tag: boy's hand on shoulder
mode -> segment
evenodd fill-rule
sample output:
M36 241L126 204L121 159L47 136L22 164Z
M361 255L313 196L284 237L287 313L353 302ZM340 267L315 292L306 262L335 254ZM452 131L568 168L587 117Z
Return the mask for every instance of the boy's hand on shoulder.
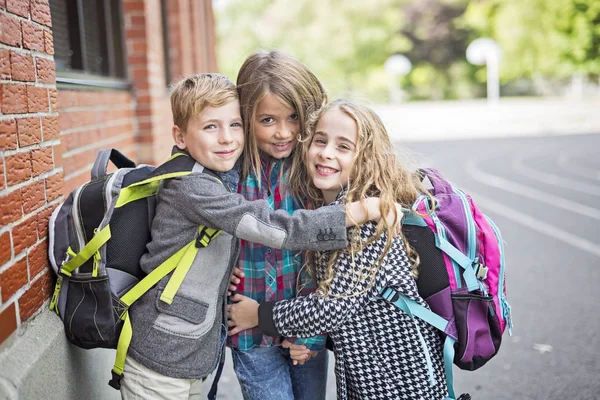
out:
M252 328L258 325L258 313L259 303L253 299L240 294L236 294L229 299L235 304L227 305L228 327L231 328L228 332L229 337L230 336L234 335L244 330Z

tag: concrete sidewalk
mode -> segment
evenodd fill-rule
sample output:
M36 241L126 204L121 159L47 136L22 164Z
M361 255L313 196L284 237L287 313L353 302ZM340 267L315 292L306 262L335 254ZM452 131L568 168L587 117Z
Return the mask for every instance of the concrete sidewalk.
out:
M430 102L417 102L394 105L371 105L379 114L388 128L389 133L393 141L411 142L415 141L448 140L529 136L584 134L600 133L600 97L577 101L564 98L508 98L500 100L498 104L488 104L486 100Z

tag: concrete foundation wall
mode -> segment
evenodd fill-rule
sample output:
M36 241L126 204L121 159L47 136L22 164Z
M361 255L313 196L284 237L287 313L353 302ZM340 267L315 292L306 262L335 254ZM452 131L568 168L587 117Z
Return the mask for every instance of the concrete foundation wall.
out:
M69 399L104 400L120 400L120 393L108 385L115 354L114 350L103 349L83 350L69 343L66 339L62 323L57 315L48 310L44 310L26 324L22 325L20 329L0 346L0 399L13 400L65 400Z

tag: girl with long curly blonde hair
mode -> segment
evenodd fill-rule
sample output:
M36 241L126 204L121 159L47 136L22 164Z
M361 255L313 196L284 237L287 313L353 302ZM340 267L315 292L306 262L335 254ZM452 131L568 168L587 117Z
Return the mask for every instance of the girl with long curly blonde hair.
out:
M326 331L332 341L335 355L338 399L444 399L447 394L443 360L443 343L435 328L419 320L415 320L390 303L374 300L383 288L389 287L422 305L427 305L418 293L415 278L415 260L410 261L408 245L403 237L394 235L394 227L384 220L350 227L348 235L350 243L346 250L310 253L307 260L319 287L313 294L286 300L259 304L248 298L229 307L229 318L238 325L249 326L258 325L265 334L307 336ZM381 213L393 211L395 202L409 209L420 194L428 194L418 176L404 167L397 157L384 125L376 113L367 107L345 100L336 100L318 111L309 122L306 135L297 151L290 177L291 187L308 209L360 201L370 196L379 196ZM429 358L425 357L422 346L427 346Z
M436 202L421 181L420 176L407 168L397 156L383 123L378 115L368 107L343 99L338 99L312 114L307 125L308 136L302 140L303 146L298 149L290 175L290 186L305 209L314 209L327 204L324 193L317 185L308 169L307 157L310 149L319 147L318 140L314 142L316 133L315 129L318 122L324 114L331 110L339 110L353 120L357 127L357 146L353 153L353 166L352 179L345 182L340 182L339 190L345 189L344 203L348 204L355 201L362 201L371 196L380 198L380 210L386 215L395 210L395 204L399 204L409 211L421 192L428 196L431 202ZM375 234L365 242L358 240L352 240L348 249L342 250L354 254L386 232L386 243L377 268L373 269L373 278L379 267L383 257L389 249L395 236L394 231L395 227L382 220L377 225ZM319 282L320 293L326 295L328 291L328 286L333 276L333 266L341 250L332 253L329 259L327 278ZM401 235L412 265L412 273L417 278L419 260L418 255L410 246L404 235ZM307 252L305 265L314 277L314 252ZM356 223L348 237L356 237L361 227Z

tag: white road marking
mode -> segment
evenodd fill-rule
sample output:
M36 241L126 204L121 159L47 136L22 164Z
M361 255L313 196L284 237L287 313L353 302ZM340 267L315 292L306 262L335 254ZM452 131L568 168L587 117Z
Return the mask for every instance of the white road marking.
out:
M551 345L547 344L542 344L534 343L533 348L535 350L541 353L542 354L551 352L553 349L553 347Z
M524 176L546 184L560 187L569 190L588 194L600 197L600 187L572 179L568 179L560 176L536 170L528 166L523 163L525 156L519 156L513 162L513 167L515 168L516 172Z
M529 198L539 202L548 204L555 207L593 219L600 220L600 210L586 206L580 203L572 201L520 184L513 182L509 180L483 171L478 168L473 159L469 159L465 166L466 172L470 175L477 181L486 185L498 188L505 191L513 193L517 195Z
M600 257L600 245L561 229L542 220L526 214L492 199L464 188L466 192L470 194L477 203L482 205L484 209L487 209L501 216L537 232L552 238L560 242L568 244L595 256Z
M570 172L576 175L593 179L600 181L600 171L590 168L585 167L578 165L573 165L570 161L573 155L565 154L560 154L558 158L558 165Z

